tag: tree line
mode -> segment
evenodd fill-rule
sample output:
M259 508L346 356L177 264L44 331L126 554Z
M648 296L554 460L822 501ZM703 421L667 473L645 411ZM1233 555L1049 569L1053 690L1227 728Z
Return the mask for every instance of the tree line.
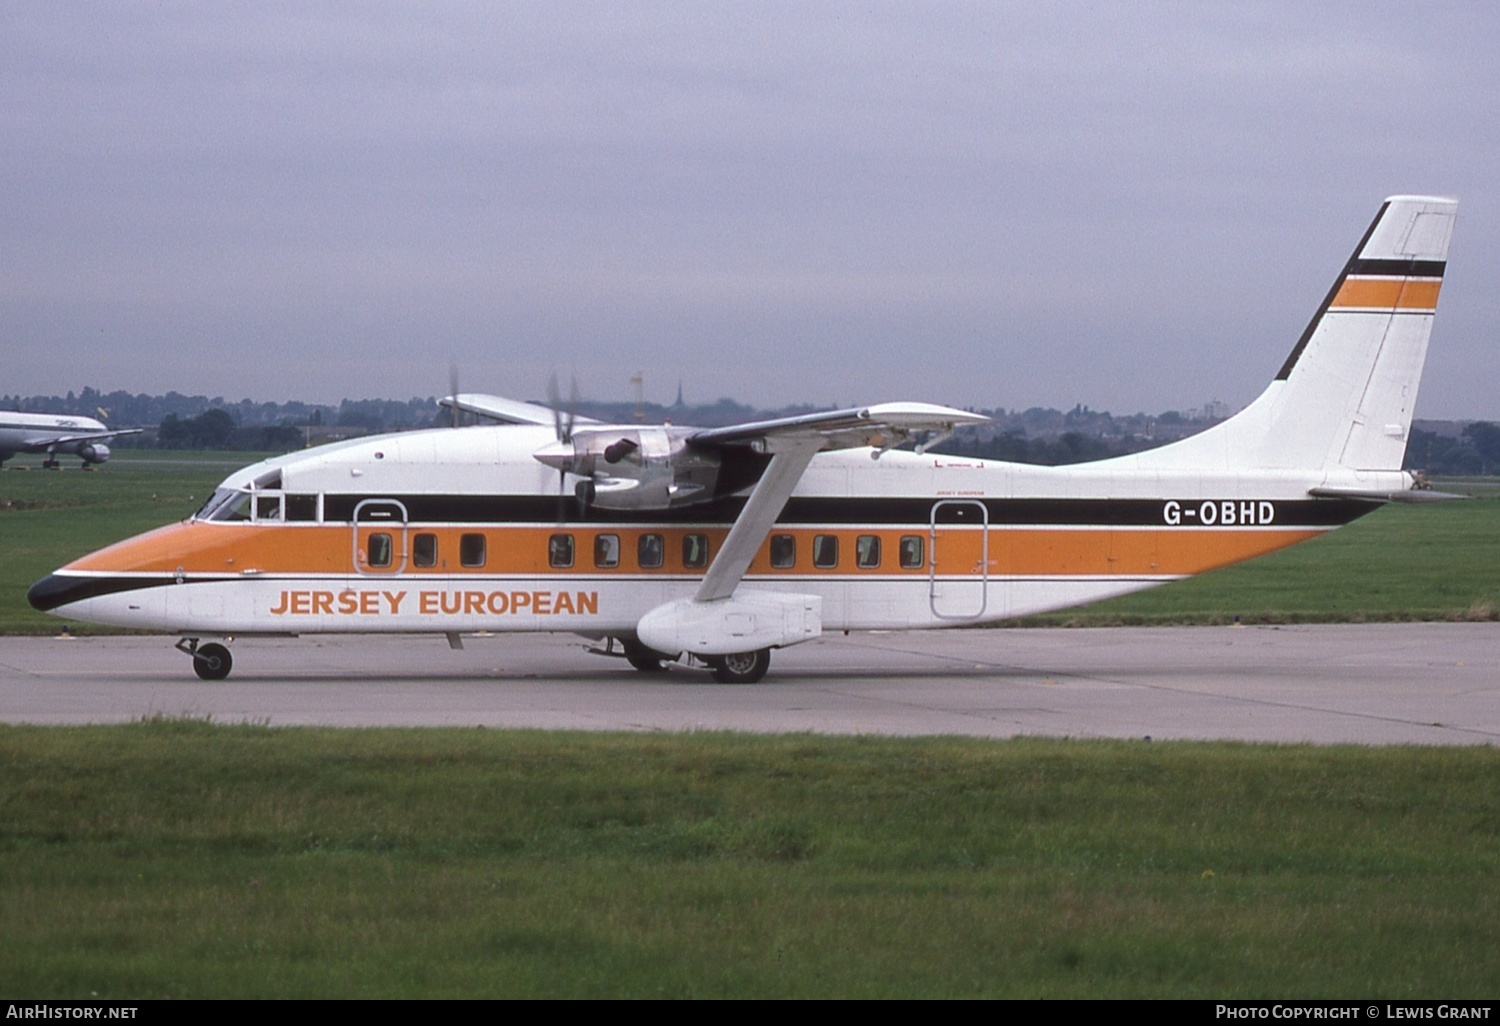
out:
M325 437L331 428L352 434L405 430L448 423L435 398L342 400L338 406L296 402L226 402L222 397L186 396L175 392L154 396L86 389L63 396L0 396L0 409L106 417L112 426L157 426L156 432L120 438L111 446L287 452ZM1170 411L1156 415L1118 416L1079 405L1065 412L1048 408L979 410L995 419L984 431L964 429L934 450L951 455L1041 465L1065 465L1144 451L1211 426L1220 416L1197 417ZM1454 434L1412 428L1404 467L1439 476L1500 475L1500 424L1475 420ZM726 399L691 407L679 399L674 405L580 402L577 412L610 422L672 422L708 426L813 412L815 407L800 405L777 410L760 410Z
M304 428L290 424L239 426L228 412L220 408L212 408L195 417L180 417L176 414L169 414L161 421L157 430L155 444L157 448L257 451L288 451L301 448L305 440Z
M1407 449L1405 463L1406 469L1420 469L1431 475L1454 476L1500 476L1500 425L1490 422L1476 421L1465 425L1457 438L1413 428Z

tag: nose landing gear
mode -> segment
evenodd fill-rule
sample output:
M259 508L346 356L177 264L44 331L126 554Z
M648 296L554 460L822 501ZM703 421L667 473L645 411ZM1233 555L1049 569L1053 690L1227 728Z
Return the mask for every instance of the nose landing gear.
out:
M175 647L192 658L194 671L200 679L207 681L218 681L227 679L234 663L228 648L218 643L200 644L198 638L185 638L178 641Z

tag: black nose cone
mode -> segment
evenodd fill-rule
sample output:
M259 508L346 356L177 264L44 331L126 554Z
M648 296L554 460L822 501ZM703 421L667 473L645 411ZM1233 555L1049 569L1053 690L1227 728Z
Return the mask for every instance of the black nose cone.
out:
M38 611L47 612L86 596L81 593L81 587L89 583L88 579L65 577L52 574L33 584L28 591L27 598L31 606Z
M39 611L49 612L68 604L102 596L151 588L172 582L170 578L152 577L112 577L76 576L64 573L54 573L33 584L27 594L30 605Z

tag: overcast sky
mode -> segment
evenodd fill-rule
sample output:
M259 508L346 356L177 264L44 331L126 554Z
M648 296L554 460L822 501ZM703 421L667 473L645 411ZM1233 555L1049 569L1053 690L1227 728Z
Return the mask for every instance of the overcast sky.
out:
M148 3L0 2L0 393L31 395L94 388L316 401L445 393L452 363L464 389L537 398L554 368L592 398L628 398L638 370L649 400L736 398L762 406L913 399L984 407L1087 406L1124 413L1248 401L1272 378L1384 197L1402 191L1458 196L1462 204L1417 416L1500 419L1500 4L1492 3L655 3Z

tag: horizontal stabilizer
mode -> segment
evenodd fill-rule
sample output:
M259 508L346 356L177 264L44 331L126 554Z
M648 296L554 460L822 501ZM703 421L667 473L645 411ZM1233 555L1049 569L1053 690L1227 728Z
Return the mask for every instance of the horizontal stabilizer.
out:
M1428 489L1409 489L1389 491L1330 488L1318 487L1309 490L1309 494L1315 497L1366 500L1374 502L1423 503L1441 502L1468 499L1473 497L1465 494L1444 492Z

